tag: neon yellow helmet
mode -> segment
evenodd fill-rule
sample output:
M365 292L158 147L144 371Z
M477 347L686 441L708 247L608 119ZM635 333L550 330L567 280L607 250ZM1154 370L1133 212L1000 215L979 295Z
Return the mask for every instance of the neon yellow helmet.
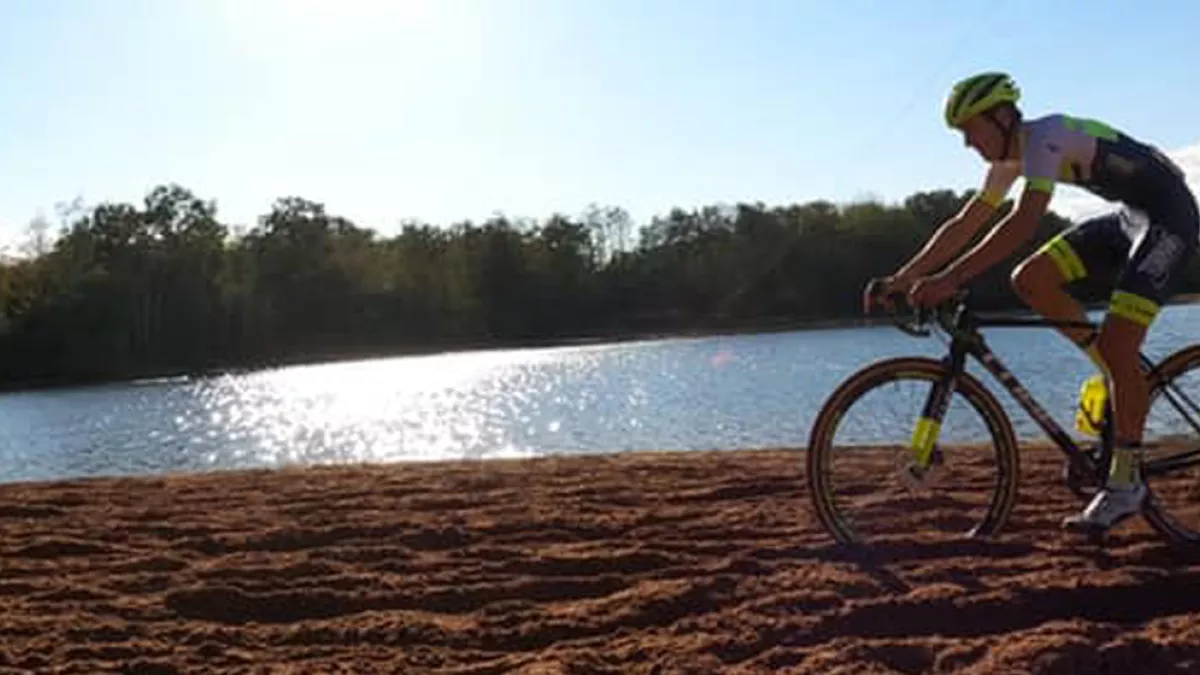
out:
M1020 96L1020 91L1009 75L1001 72L987 72L965 78L956 83L946 101L944 113L946 123L953 128L960 127L964 121L1001 103L1016 103Z

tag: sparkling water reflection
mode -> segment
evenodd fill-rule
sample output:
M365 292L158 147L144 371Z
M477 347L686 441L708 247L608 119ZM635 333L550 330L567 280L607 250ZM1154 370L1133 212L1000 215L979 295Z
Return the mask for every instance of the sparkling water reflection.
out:
M912 339L887 327L652 341L543 349L483 351L303 366L194 380L177 379L0 395L0 480L185 471L295 464L504 457L649 449L686 450L804 445L817 410L831 390L852 371L877 358L906 354L941 355L941 341ZM1090 362L1066 342L1046 329L1008 328L988 331L990 343L1028 388L1069 429L1079 382L1092 372ZM1150 333L1148 352L1159 357L1200 335L1200 310L1193 306L1168 307ZM869 429L882 436L910 428L912 422L881 408ZM1006 393L996 390L1021 436L1037 436L1040 432ZM970 368L991 387L992 379L975 364Z

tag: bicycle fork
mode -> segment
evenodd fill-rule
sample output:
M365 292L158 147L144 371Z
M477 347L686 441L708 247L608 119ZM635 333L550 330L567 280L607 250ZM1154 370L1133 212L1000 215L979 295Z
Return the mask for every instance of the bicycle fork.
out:
M923 485L928 483L934 469L942 464L944 458L938 443L941 427L949 405L951 395L956 388L958 378L964 364L965 352L955 344L950 354L943 358L942 362L946 367L946 371L933 386L926 398L921 413L916 422L911 439L909 450L913 460L901 469L906 480Z

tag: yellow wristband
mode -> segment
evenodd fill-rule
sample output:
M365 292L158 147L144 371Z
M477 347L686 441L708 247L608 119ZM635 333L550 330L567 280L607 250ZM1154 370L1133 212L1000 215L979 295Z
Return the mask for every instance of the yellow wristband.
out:
M1001 203L1003 199L1003 195L986 190L984 190L979 193L979 200L985 204L993 208L997 208Z

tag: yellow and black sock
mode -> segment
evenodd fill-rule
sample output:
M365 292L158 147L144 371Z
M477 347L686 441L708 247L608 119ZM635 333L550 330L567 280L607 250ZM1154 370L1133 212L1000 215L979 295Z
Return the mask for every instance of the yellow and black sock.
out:
M1141 481L1140 471L1141 449L1141 442L1124 442L1118 444L1114 447L1109 476L1107 482L1109 486L1117 488L1128 488L1132 487Z

